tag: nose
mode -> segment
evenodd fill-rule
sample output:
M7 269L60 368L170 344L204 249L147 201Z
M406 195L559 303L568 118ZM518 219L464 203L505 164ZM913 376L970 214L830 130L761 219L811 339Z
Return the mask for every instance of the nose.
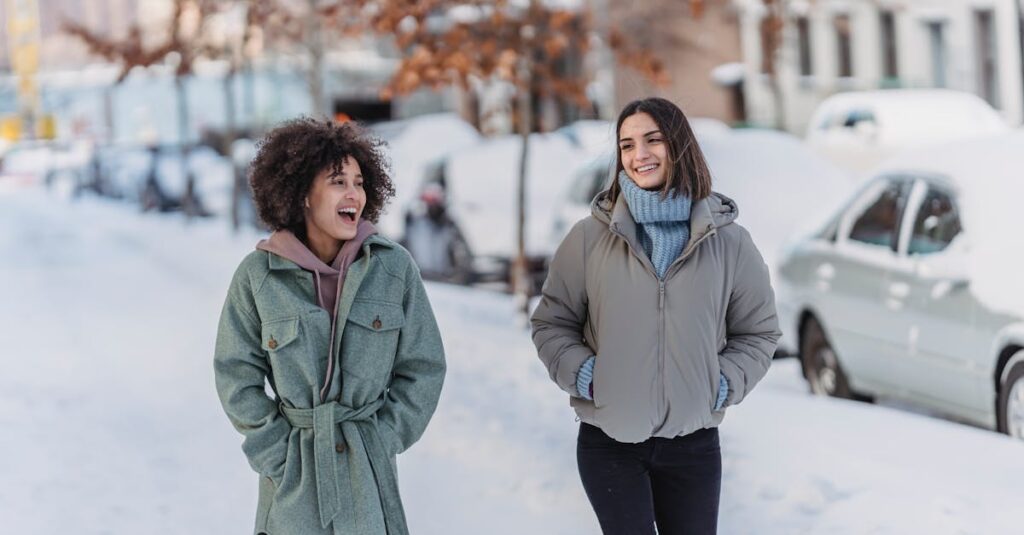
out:
M648 148L645 143L642 142L637 144L635 159L642 160L651 154Z

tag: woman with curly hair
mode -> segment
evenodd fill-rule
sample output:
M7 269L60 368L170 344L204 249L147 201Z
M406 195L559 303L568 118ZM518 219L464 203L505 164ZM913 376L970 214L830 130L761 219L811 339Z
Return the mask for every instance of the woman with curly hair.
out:
M241 262L231 282L219 325L214 360L217 391L230 421L243 436L242 450L260 477L255 534L372 534L405 535L408 531L397 486L395 457L420 438L437 404L446 368L441 338L418 271L409 254L392 241L379 235L372 224L394 192L381 144L353 126L300 118L273 129L259 145L250 178L258 214L274 232Z

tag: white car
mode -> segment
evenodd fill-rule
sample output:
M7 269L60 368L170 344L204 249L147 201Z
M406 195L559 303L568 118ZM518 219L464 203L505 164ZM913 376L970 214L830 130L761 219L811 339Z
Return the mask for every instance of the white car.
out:
M808 125L806 141L816 152L849 170L863 172L902 150L961 139L990 135L1008 131L1009 127L999 114L985 101L973 94L945 89L892 89L887 90L839 93L824 100L817 108Z
M1024 185L1024 132L1013 133L921 149L890 159L819 231L794 243L780 261L776 286L779 317L788 342L798 344L805 375L813 392L840 397L881 396L903 400L1024 439L1024 276L1024 233L1020 222Z

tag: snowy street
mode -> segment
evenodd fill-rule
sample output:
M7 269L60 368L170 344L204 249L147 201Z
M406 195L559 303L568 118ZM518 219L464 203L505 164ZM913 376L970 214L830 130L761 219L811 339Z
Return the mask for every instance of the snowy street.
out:
M240 450L241 439L224 416L213 387L212 354L218 317L231 273L262 236L252 231L233 236L223 220L186 221L179 215L140 215L135 207L86 197L73 202L32 187L4 187L0 182L0 364L0 474L0 513L6 534L243 534L251 532L258 482ZM1011 534L1024 532L1024 444L992 432L904 410L809 396L795 359L777 360L768 376L744 403L731 409L722 425L723 485L719 532L725 534ZM427 288L445 341L449 370L439 408L422 440L399 458L399 479L411 533L431 535L593 534L600 532L575 471L575 417L564 394L549 380L509 296L482 290L431 284Z

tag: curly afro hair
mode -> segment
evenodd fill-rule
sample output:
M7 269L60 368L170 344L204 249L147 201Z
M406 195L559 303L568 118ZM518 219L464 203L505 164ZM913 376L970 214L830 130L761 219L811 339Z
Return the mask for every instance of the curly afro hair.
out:
M366 201L362 217L375 223L385 205L395 193L389 174L389 164L383 152L384 142L370 135L353 123L340 124L305 117L288 121L270 131L257 145L257 154L252 164L249 179L258 216L273 230L288 229L303 232L305 219L303 207L314 177L328 166L338 173L342 161L349 155L357 161L362 172Z

